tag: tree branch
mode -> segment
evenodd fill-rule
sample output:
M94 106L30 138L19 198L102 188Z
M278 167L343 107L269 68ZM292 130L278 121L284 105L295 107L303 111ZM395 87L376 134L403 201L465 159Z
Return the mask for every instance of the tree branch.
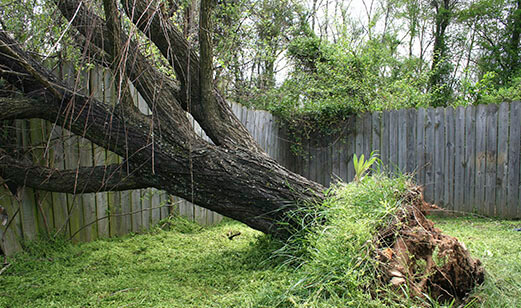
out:
M182 85L182 90L189 84L190 86L187 91L179 91L178 98L186 107L190 101L190 112L215 144L227 148L244 148L257 153L263 153L263 151L246 129L233 113L224 98L213 88L213 95L208 99L202 99L201 94L201 87L199 75L200 69L200 62L199 57L194 51L178 29L161 11L159 2L155 0L121 0L125 11L128 16L147 37L151 39L159 49L165 58L169 60L177 75ZM208 112L214 109L218 112ZM189 93L189 98L185 93Z
M152 186L146 184L141 177L137 177L126 172L126 167L118 164L114 165L87 167L80 167L70 170L61 170L40 166L33 165L23 161L12 158L4 153L0 158L0 176L6 180L11 181L21 186L28 186L37 189L49 191L75 194L78 193L93 193L105 191L119 191L146 188Z
M153 114L153 118L155 127L159 127L159 137L162 131L167 135L174 135L178 133L171 130L174 127L184 131L183 134L195 139L199 137L194 133L190 123L184 113L184 109L178 100L180 90L173 80L168 78L157 69L139 50L138 44L133 40L129 39L124 33L120 33L120 43L130 46L126 49L127 56L126 58L127 62L125 66L127 75L146 102ZM110 49L111 43L106 35L102 34L108 32L109 30L105 22L85 5L81 5L82 0L55 0L56 4L65 18L71 21L75 28L86 38L85 43L87 48L92 48L92 44L109 54L113 51Z
M43 118L42 110L45 110L45 105L41 101L29 99L24 97L0 97L0 120L20 119L39 118Z

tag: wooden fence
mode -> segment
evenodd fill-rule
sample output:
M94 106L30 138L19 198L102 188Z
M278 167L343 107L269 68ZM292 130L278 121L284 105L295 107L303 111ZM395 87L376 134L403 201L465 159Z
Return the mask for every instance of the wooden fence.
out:
M383 164L396 171L413 173L418 183L424 185L426 199L450 210L477 213L505 218L521 218L520 177L521 102L466 107L387 111L368 114L350 118L338 129L342 132L328 136L315 136L295 144L277 120L269 112L252 110L232 103L233 111L268 154L290 169L327 186L336 179L350 181L354 177L353 154L368 156L373 151L378 151ZM8 254L20 249L19 239L33 239L40 233L51 233L59 231L74 241L88 241L99 238L143 231L172 213L177 213L203 224L212 224L221 220L222 216L155 189L84 194L67 194L38 191L26 187L16 199L0 185L0 204L8 210L9 217L14 217L9 229L0 228L1 247ZM16 135L17 141L36 162L57 169L65 169L121 162L120 157L49 122L38 120L21 120L2 128ZM109 103L114 96L110 73L97 69L76 73L70 66L64 65L56 74L64 80L82 80L70 86ZM145 113L150 113L139 94L132 90L136 105ZM291 150L296 145L304 151L296 156ZM197 123L192 120L196 131L205 136Z
M378 153L384 165L394 171L411 173L419 184L424 185L426 200L450 210L504 218L521 218L520 156L521 128L521 102L477 106L399 110L369 113L348 119L338 133L331 136L315 136L294 144L284 131L279 129L276 121L266 112L247 110L243 107L234 107L235 111L253 135L270 140L267 145L271 155L291 170L327 186L336 179L350 181L354 178L353 154L368 156L373 150ZM302 151L301 155L296 155L289 149L296 144ZM268 136L274 132L277 136Z
M204 225L215 224L221 220L222 216L206 209L192 205L190 202L155 189L146 189L129 191L76 194L55 193L35 190L27 187L20 190L18 196L14 197L6 188L0 177L0 205L7 209L11 221L8 229L0 227L0 246L7 255L21 249L20 240L33 240L40 234L52 234L59 233L75 242L122 235L132 232L139 232L147 229L172 213L179 214ZM0 123L0 132L15 135L18 145L22 146L27 158L32 159L35 163L60 170L77 168L81 166L91 166L117 163L122 161L121 157L96 145L89 141L47 121L35 119ZM55 73L63 80L69 80L69 86L110 104L115 95L112 85L112 75L106 70L98 69L76 72L71 65L62 65ZM143 113L150 115L150 111L137 91L131 86L134 101ZM204 136L204 133L196 122L192 120L195 130Z

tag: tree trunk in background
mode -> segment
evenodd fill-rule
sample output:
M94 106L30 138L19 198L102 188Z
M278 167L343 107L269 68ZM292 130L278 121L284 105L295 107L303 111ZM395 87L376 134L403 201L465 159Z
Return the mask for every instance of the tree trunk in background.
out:
M446 40L447 40L447 36L446 32L452 18L454 7L458 0L435 0L430 3L435 11L434 20L435 18L433 35L434 39L432 64L431 67L432 73L429 79L429 87L432 94L432 100L431 105L437 107L442 106L446 106L452 94L452 90L449 85L450 71L450 61L448 61L449 53Z

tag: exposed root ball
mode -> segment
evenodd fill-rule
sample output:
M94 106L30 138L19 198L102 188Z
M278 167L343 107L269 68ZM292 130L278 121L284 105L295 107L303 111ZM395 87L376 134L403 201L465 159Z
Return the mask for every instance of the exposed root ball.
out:
M390 284L397 287L405 283L416 296L422 297L426 294L440 301L455 299L461 300L478 284L482 283L484 278L484 272L480 261L471 257L465 246L455 238L444 234L439 229L434 227L434 223L425 217L427 211L436 207L424 201L421 187L413 187L404 198L403 204L398 213L391 217L389 223L377 233L376 244L376 258L380 261L383 279L383 283Z

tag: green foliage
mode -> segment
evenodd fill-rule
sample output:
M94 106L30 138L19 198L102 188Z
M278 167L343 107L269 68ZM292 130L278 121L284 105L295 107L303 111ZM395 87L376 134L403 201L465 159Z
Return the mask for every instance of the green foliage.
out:
M477 104L498 104L504 102L510 102L518 100L521 100L521 76L517 77L514 77L510 83L504 86L497 86L497 80L498 76L496 72L491 71L484 74L484 76L478 81L474 83L466 80L462 81L461 91L462 93L455 104L458 105L465 105L474 103Z
M28 0L15 1L5 0L0 0L0 18L2 22L2 28L14 35L19 42L23 42L25 50L39 55L52 57L59 53L62 58L68 59L78 58L79 54L72 39L67 30L67 26L59 12L51 1L36 2Z
M365 154L361 154L360 158L357 158L356 152L353 156L353 162L355 174L354 181L356 182L360 182L364 178L365 174L371 167L374 163L378 161L378 157L376 153L372 152L367 160L365 160L364 155Z
M416 73L410 68L422 61L410 59L401 61L395 58L393 52L395 43L391 37L383 43L379 40L370 41L361 46L353 47L348 39L332 44L313 36L300 37L293 40L288 47L288 55L296 64L295 68L281 85L270 90L257 93L246 104L252 104L258 108L266 109L282 118L289 127L306 135L311 131L334 132L333 128L351 115L364 112L392 109L427 106L430 100L429 95L425 91L426 82L428 75L424 73Z

